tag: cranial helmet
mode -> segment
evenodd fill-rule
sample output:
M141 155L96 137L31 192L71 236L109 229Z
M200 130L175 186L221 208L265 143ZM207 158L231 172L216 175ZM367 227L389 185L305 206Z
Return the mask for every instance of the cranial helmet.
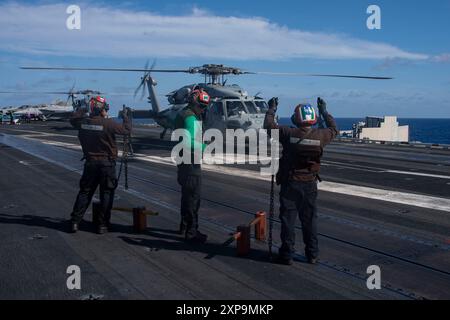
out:
M202 89L197 87L190 93L189 98L189 103L191 103L198 104L200 107L205 108L209 105L210 101L210 97L208 93Z
M291 118L293 124L299 127L311 126L317 123L317 115L315 109L309 104L299 104L295 109L295 111Z
M92 97L90 100L90 107L91 113L97 114L101 112L104 108L105 112L109 110L109 106L106 102L106 99L100 96L95 96L97 97Z

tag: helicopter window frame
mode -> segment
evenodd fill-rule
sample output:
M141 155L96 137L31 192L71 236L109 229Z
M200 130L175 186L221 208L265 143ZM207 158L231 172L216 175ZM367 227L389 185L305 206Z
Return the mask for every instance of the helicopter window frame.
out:
M243 102L249 112L247 113L252 114L260 114L260 112L258 112L258 109L255 103L256 102L252 100L248 100ZM253 110L250 110L250 106L251 108Z
M254 101L255 106L259 109L261 114L265 114L269 109L269 107L266 101L261 99L260 101L259 99ZM257 104L262 104L263 107L262 107L259 105Z
M251 114L248 111L246 106L243 100L237 99L233 100L229 99L231 100L226 100L226 104L225 107L227 114L227 119L230 117L229 110L229 103L237 103L237 102L241 104L242 108L242 110L237 111L244 111L246 115L247 114ZM240 114L238 113L230 116L238 116Z

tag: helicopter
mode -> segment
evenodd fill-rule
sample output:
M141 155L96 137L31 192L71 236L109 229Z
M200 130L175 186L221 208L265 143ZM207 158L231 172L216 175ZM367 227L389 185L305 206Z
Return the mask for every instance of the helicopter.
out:
M227 129L242 129L246 130L253 129L258 130L262 128L265 114L268 108L267 104L262 97L255 96L251 96L237 84L226 85L225 74L231 74L236 75L240 73L240 69L218 65L210 65L199 67L191 68L187 71L192 74L197 73L204 74L205 78L203 83L197 83L186 85L167 94L166 96L170 106L162 110L161 106L157 98L156 89L157 83L151 75L154 66L150 67L150 71L145 72L140 84L135 92L135 96L142 87L143 94L147 86L148 91L148 100L152 108L150 115L164 130L159 134L162 140L168 129L173 130L176 117L188 104L188 98L191 92L196 88L200 88L206 91L210 96L212 101L203 115L203 129L215 128L223 132ZM168 70L156 70L159 72L168 72Z
M104 94L102 92L95 90L88 89L84 90L75 90L75 83L69 91L22 91L18 92L8 91L0 91L0 94L39 94L62 95L67 95L67 100L65 101L58 100L49 104L43 104L32 106L32 108L42 114L44 119L59 120L65 120L69 119L73 112L82 108L87 110L91 96ZM18 113L19 108L15 108L13 113ZM80 94L82 97L79 98Z
M388 80L392 77L382 77L330 74L315 74L268 72L252 72L220 64L205 64L201 66L184 69L154 69L155 61L149 69L148 62L143 69L108 68L47 67L21 67L21 69L32 70L90 71L123 72L144 72L139 85L135 91L134 96L142 89L142 99L147 86L148 92L148 101L151 105L151 111L143 113L133 109L133 117L137 118L141 114L154 119L163 129L159 137L163 139L166 131L175 129L175 120L178 114L188 105L187 101L190 93L196 88L202 88L211 96L211 102L203 116L203 129L215 128L223 132L227 129L259 130L263 128L264 117L268 107L267 102L257 94L252 96L237 84L227 84L226 76L249 75L300 76L346 78L381 80ZM200 83L189 84L171 92L166 95L169 104L168 108L162 109L156 93L157 81L152 77L152 73L176 73L199 74L204 76L204 81Z

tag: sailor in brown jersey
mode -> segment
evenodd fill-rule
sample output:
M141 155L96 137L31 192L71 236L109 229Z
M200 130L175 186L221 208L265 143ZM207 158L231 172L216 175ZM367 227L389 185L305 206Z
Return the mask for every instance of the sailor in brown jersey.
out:
M75 112L70 121L73 127L79 130L78 137L80 141L85 159L84 170L80 182L80 189L74 205L71 217L71 232L76 232L98 186L100 186L100 207L98 233L101 234L107 232L107 227L109 223L114 197L114 192L117 187L116 169L115 168L118 155L118 150L116 142L116 134L123 135L128 135L131 131L131 122L128 117L129 113L129 108L123 115L123 124L116 123L113 119L107 118L109 107L104 98L99 96L91 98L90 105L90 117L85 117L86 110L82 109Z
M274 98L269 101L269 109L266 114L264 125L264 129L279 129L279 139L283 149L279 170L277 176L277 184L281 185L280 198L281 239L282 245L279 251L279 262L285 264L291 264L295 241L295 223L297 214L302 222L303 239L305 246L305 254L309 263L316 263L319 252L317 236L317 209L316 205L317 193L317 180L319 180L320 163L323 152L323 148L335 138L338 132L334 118L327 111L325 101L318 97L319 116L326 122L326 128L313 128L312 126L317 123L317 115L312 105L298 105L291 119L296 127L280 126L274 120L278 105L278 99Z

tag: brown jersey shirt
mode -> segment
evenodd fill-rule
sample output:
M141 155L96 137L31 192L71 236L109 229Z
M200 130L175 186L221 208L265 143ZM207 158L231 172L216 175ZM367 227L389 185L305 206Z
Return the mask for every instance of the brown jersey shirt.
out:
M266 114L264 125L264 129L279 129L279 140L283 148L282 156L280 160L280 170L276 180L284 180L288 178L293 178L294 180L307 181L314 178L315 175L319 173L320 169L320 162L324 147L332 141L338 133L338 130L334 118L328 114L325 120L327 128L319 128L303 127L297 128L285 126L279 126L275 120L275 110L269 109Z
M78 137L81 144L84 156L88 160L115 160L118 156L118 150L116 142L116 134L123 135L128 135L131 131L131 121L128 119L124 119L124 123L120 124L109 118L105 118L98 116L85 117L82 111L74 113L70 121L73 127L79 130Z

